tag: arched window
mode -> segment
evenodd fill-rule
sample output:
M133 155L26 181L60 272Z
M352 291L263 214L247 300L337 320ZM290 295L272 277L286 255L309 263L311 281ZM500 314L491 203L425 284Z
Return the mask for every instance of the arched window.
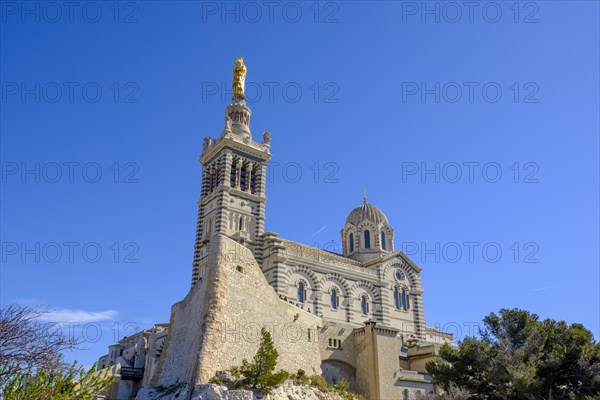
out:
M258 169L254 167L251 169L250 188L250 192L253 194L255 194L257 185L256 186L256 182L258 171Z
M247 164L243 163L241 166L240 179L240 183L239 187L241 191L246 191L249 183L247 179L248 173L248 169Z
M395 308L399 310L401 306L400 300L400 296L398 287L395 287L394 290L394 302Z
M239 219L239 226L238 224L239 229L237 230L242 231L243 229L243 219L241 216Z
M350 253L354 252L354 237L352 233L349 236L349 251Z
M402 308L406 311L408 308L408 304L406 291L403 287L401 295Z
M306 298L306 290L304 282L299 282L298 287L298 300L300 303L304 303Z
M339 296L337 290L333 289L331 291L331 305L332 309L338 309L339 305Z
M364 233L364 245L365 249L370 249L371 246L370 241L370 232L369 230L365 230Z
M369 304L368 299L366 295L362 295L364 296L361 296L361 313L365 315L369 313Z
M381 245L383 250L386 250L386 241L385 232L381 231Z
M230 178L230 186L232 187L236 187L237 185L237 161L235 158L233 161L232 159Z

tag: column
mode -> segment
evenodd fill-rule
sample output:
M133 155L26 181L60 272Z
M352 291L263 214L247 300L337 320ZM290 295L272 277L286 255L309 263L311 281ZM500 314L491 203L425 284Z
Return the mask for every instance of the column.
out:
M223 178L223 183L225 187L231 187L231 171L233 159L232 155L229 151L225 155L225 161L224 159L225 164L223 170L224 177Z
M236 165L236 170L237 168L236 175L236 189L240 189L241 191L241 175L242 159L238 157L238 161Z

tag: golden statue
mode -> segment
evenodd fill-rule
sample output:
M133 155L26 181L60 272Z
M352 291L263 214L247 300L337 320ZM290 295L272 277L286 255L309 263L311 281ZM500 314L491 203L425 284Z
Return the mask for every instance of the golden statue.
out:
M247 70L242 57L237 57L235 66L233 70L233 85L232 85L234 96L238 95L244 97L245 97L244 93L245 79Z

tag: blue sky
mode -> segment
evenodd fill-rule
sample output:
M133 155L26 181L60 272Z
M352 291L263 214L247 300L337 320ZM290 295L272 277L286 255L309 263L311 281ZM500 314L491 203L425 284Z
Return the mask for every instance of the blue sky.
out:
M362 202L363 187L367 187L369 201L382 209L395 229L395 249L404 249L422 269L426 323L464 336L470 324L503 307L520 307L550 318L582 323L600 337L599 264L599 6L594 1L478 2L471 10L461 2L281 2L271 7L261 2L83 2L72 10L59 3L5 2L1 2L1 60L2 256L0 294L2 306L18 301L46 305L54 310L48 319L71 323L73 333L85 338L87 350L68 355L89 365L106 351L106 346L135 328L168 321L171 305L183 298L189 288L201 170L197 161L204 136L217 136L221 131L235 57L244 56L248 68L247 91L253 113L250 126L257 141L264 130L272 132L272 165L269 174L266 229L289 239L330 249L339 246L339 232L349 211Z

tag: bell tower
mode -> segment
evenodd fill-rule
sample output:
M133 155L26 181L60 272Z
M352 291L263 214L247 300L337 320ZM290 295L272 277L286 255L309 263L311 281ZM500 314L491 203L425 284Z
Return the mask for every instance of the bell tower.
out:
M260 264L262 257L262 235L264 231L266 195L265 193L267 161L271 158L270 149L270 132L263 133L261 143L253 141L250 126L251 109L246 105L244 87L247 70L242 57L238 57L233 71L233 95L231 104L225 109L225 127L218 138L205 137L201 155L199 160L202 166L202 179L200 199L198 203L198 214L192 276L192 287L199 278L202 261L209 253L211 236L218 233L225 235L249 248Z

